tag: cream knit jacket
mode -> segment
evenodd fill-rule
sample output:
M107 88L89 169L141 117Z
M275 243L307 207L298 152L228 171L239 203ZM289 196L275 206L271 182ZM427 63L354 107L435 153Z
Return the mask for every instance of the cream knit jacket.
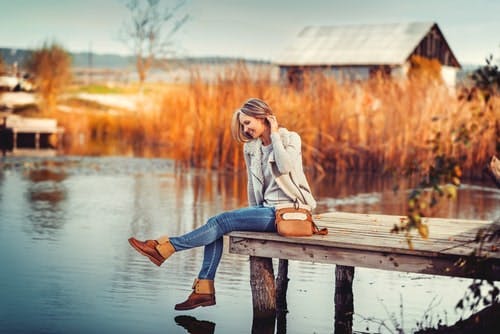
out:
M303 170L301 150L301 140L299 135L295 132L289 131L284 128L279 128L279 132L271 135L273 150L267 163L271 163L272 173L275 178L276 182L286 195L290 197L290 202L297 202L310 206L313 210L316 206L316 202L311 192L310 188ZM263 196L264 192L263 186L262 157L262 153L261 149L262 143L260 139L257 139L244 143L244 155L248 173L248 184L247 188L249 205L252 206L263 204L264 200Z

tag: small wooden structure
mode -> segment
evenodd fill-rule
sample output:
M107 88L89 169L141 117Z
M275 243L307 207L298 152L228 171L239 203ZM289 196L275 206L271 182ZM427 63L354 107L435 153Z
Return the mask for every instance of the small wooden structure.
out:
M480 257L475 262L467 264L468 255L479 249L480 243L475 240L478 232L492 226L492 221L427 218L430 231L429 239L425 239L415 236L412 241L414 249L410 249L404 235L389 232L393 226L400 223L403 217L390 215L361 214L341 212L332 212L316 216L315 220L319 226L328 228L329 234L325 236L316 235L312 237L294 238L281 237L275 233L233 232L229 234L230 241L229 252L239 254L250 255L251 276L254 316L269 317L276 311L276 297L274 277L271 258L286 259L333 264L337 265L337 286L343 281L342 276L350 277L351 283L355 267L360 267L427 274L488 279L496 281L500 280L500 247L498 237L482 244ZM350 298L339 294L339 300L345 300ZM338 286L340 292L346 292L346 287Z
M493 156L490 161L487 167L487 170L495 183L500 189L500 159L499 159L495 156Z
M410 23L378 24L361 24L330 26L308 26L303 29L290 44L273 62L279 66L282 80L294 84L300 83L305 73L314 73L319 71L328 76L332 76L339 80L363 80L378 72L395 77L404 77L408 71L411 57L418 56L438 60L441 65L441 72L444 82L452 88L455 84L457 70L461 67L458 61L437 24L433 22L408 22Z
M53 119L37 118L29 118L11 114L2 117L2 121L0 124L0 149L4 154L8 151L15 151L20 148L36 149L34 150L53 148L57 147L64 129L57 126L57 120Z

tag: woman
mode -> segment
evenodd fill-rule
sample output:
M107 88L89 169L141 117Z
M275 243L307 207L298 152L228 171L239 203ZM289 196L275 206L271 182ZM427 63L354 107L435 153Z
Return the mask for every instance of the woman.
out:
M303 171L301 153L301 140L298 134L279 127L270 107L263 100L252 98L247 101L233 115L231 126L232 135L237 140L244 143L244 154L248 175L248 207L219 214L209 219L206 224L184 235L170 238L165 236L152 240L140 241L132 237L129 242L133 248L159 266L169 257L176 252L204 245L204 257L201 269L193 285L193 291L186 301L175 305L175 310L187 310L202 306L215 305L214 277L223 252L223 235L232 231L246 231L275 232L275 205L298 202L314 208L316 204Z

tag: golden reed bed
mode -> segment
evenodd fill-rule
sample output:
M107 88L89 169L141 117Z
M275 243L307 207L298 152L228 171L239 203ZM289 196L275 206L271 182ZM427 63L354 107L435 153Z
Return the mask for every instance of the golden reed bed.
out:
M231 138L229 125L232 113L248 97L259 97L269 102L282 125L300 132L303 142L303 158L306 165L318 172L336 172L353 170L384 172L405 167L431 163L433 155L441 153L456 157L466 153L463 169L467 176L480 176L485 165L498 148L500 128L500 98L496 96L486 101L481 93L467 94L452 91L435 81L414 79L401 82L378 78L363 82L340 84L334 80L320 75L305 78L303 90L278 85L271 80L271 72L267 70L250 73L244 66L228 68L210 83L193 73L190 83L159 88L147 94L147 102L136 111L124 111L119 113L99 112L71 114L61 113L57 116L65 127L71 149L78 150L77 137L100 142L118 142L136 147L161 147L160 154L177 160L181 165L224 170L240 170L243 166L241 147Z

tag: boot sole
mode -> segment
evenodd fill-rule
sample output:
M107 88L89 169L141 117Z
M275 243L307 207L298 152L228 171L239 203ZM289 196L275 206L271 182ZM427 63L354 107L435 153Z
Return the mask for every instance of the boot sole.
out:
M146 253L140 248L135 245L133 241L133 238L129 238L128 241L131 246L137 251L141 254L145 256L153 263L157 266L160 267L161 265L164 261L160 261L153 257L147 253Z
M194 309L198 307L204 307L216 305L216 303L214 302L203 302L205 303L198 304L191 307L177 307L176 305L174 309L177 310L182 311Z

